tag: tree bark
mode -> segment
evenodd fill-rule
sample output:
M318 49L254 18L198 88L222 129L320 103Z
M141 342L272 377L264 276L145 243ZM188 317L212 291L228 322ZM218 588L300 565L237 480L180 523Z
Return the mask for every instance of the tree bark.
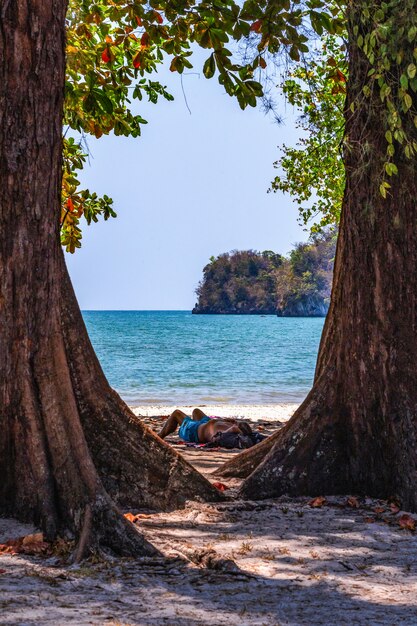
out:
M242 497L263 498L284 494L328 494L353 493L384 497L398 495L406 509L417 511L417 395L416 374L417 352L417 241L416 237L417 209L417 159L405 159L401 148L397 143L395 161L400 175L390 178L391 187L386 200L380 195L379 184L384 167L386 146L385 107L376 88L370 98L363 97L362 88L367 82L370 65L355 43L354 26L361 25L358 15L362 2L349 3L348 25L349 35L349 76L346 106L346 184L336 257L331 305L322 336L313 388L287 425L270 439L270 452L260 461L255 448L244 457L246 479L241 490ZM404 51L404 60L392 69L393 82L398 81L413 56L413 45L405 37L400 43ZM409 137L416 139L416 130L405 114L402 125ZM222 467L222 473L232 473L235 461ZM251 457L257 468L251 473Z
M155 550L120 513L118 506L165 508L179 506L188 498L219 499L217 490L136 418L107 383L89 340L68 275L60 243L59 226L61 183L62 117L65 69L65 0L3 0L0 4L0 229L0 420L0 513L39 523L49 540L59 535L80 539L76 557L80 559L93 544L104 544L123 554L154 554Z

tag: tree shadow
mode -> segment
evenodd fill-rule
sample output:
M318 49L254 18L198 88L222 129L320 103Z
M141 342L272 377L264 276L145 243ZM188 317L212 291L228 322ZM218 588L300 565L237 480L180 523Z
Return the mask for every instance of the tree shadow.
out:
M199 567L182 559L117 560L105 570L87 572L85 577L72 578L77 573L65 567L69 580L55 578L51 588L51 567L45 577L32 573L27 579L19 597L18 586L11 586L10 599L3 591L4 576L0 577L1 623L9 625L61 624L72 623L151 625L168 624L172 626L225 625L229 626L286 625L393 624L414 626L417 622L417 604L415 593L417 578L417 537L409 532L379 522L370 524L364 520L370 511L332 506L315 509L309 507L305 498L281 499L272 501L215 503L211 505L191 503L187 509L173 514L160 514L138 521L143 531L166 554L185 547L189 550L213 549L223 558L234 558L240 569L232 573ZM20 575L27 574L25 562L42 562L22 557ZM24 602L30 605L30 611L22 609Z

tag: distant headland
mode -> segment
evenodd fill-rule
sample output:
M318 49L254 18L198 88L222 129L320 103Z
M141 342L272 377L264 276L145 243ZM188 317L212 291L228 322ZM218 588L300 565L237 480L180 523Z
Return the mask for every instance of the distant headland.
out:
M271 314L290 317L321 317L327 314L329 306L337 233L335 229L329 229L311 236L308 242L297 244L287 258L270 250L260 252L252 250L224 253L212 258L203 270L203 278L196 290L198 300L192 312L196 314Z

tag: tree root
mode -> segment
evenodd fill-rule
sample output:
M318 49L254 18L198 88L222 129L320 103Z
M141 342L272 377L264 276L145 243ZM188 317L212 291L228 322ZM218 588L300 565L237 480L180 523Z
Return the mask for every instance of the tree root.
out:
M147 557L155 557L160 556L159 551L146 540L133 523L126 519L123 515L114 505L108 497L100 497L93 506L88 504L85 509L82 528L79 536L79 540L73 555L73 563L79 563L97 549L108 548L120 556Z

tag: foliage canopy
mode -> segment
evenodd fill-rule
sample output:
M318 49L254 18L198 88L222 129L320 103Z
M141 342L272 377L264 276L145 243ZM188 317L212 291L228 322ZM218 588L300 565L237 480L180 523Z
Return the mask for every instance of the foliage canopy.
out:
M164 86L152 78L159 65L169 58L171 71L181 73L191 67L192 43L208 50L209 54L203 66L204 77L210 78L217 74L218 80L230 96L236 97L241 108L255 105L262 92L262 85L253 77L256 70L266 70L266 52L276 54L284 52L295 62L308 52L308 27L321 31L340 32L342 24L333 6L323 0L285 0L281 3L248 0L242 5L232 0L209 0L201 2L164 0L154 1L99 0L94 3L83 0L70 0L67 22L67 66L65 122L72 130L97 137L113 132L117 135L138 136L146 120L134 112L133 101L145 98L154 103L160 98L173 99ZM62 242L71 253L81 245L80 219L84 216L89 224L101 215L106 219L115 215L110 198L99 198L88 190L80 191L76 170L82 169L86 156L80 144L64 139L65 172L62 203ZM252 58L243 64L237 63L233 53L233 42L249 39L255 43Z
M343 113L346 94L347 64L345 51L339 40L327 35L323 40L322 48L313 55L307 66L301 65L293 69L282 85L282 90L288 101L300 114L297 126L301 131L301 138L295 147L284 144L280 147L282 157L273 165L281 172L272 180L271 190L289 193L297 205L300 221L314 233L329 224L339 222L342 201L345 182L345 174L342 151L344 134L344 117Z
M262 93L261 78L254 72L267 70L269 55L285 55L296 64L293 76L284 83L284 91L291 102L305 110L301 126L310 131L310 136L301 140L301 149L284 147L284 156L279 163L285 174L274 179L273 188L291 192L299 205L302 219L306 222L320 210L323 215L321 225L337 220L343 183L341 160L338 150L340 112L346 84L346 65L336 39L329 40L327 35L342 35L345 31L344 3L321 0L246 1L242 5L232 0L208 0L201 2L163 0L156 2L103 0L93 3L82 0L71 0L67 21L68 34L65 120L70 129L99 137L110 132L137 137L145 120L135 112L132 101L146 98L155 104L159 98L173 99L164 86L152 78L159 65L169 59L171 71L181 73L191 67L192 43L209 51L202 71L208 79L216 75L228 94L237 98L240 107L254 106ZM354 40L348 43L359 47L370 68L360 101L350 103L351 113L366 100L378 98L386 145L386 154L378 183L381 195L385 198L390 188L389 178L398 173L396 155L414 158L417 151L416 129L417 125L417 19L413 0L392 0L385 2L362 0L354 5ZM70 252L79 247L81 237L80 220L83 215L89 223L101 215L106 219L115 215L110 198L100 198L87 190L79 191L76 170L83 166L86 156L79 145L66 139L62 215L62 241ZM318 60L311 55L313 35L326 36L330 54ZM236 63L233 43L249 39L253 53L244 63ZM313 190L318 196L311 206L302 206L311 196ZM331 185L316 184L331 179ZM343 149L350 149L346 140Z

